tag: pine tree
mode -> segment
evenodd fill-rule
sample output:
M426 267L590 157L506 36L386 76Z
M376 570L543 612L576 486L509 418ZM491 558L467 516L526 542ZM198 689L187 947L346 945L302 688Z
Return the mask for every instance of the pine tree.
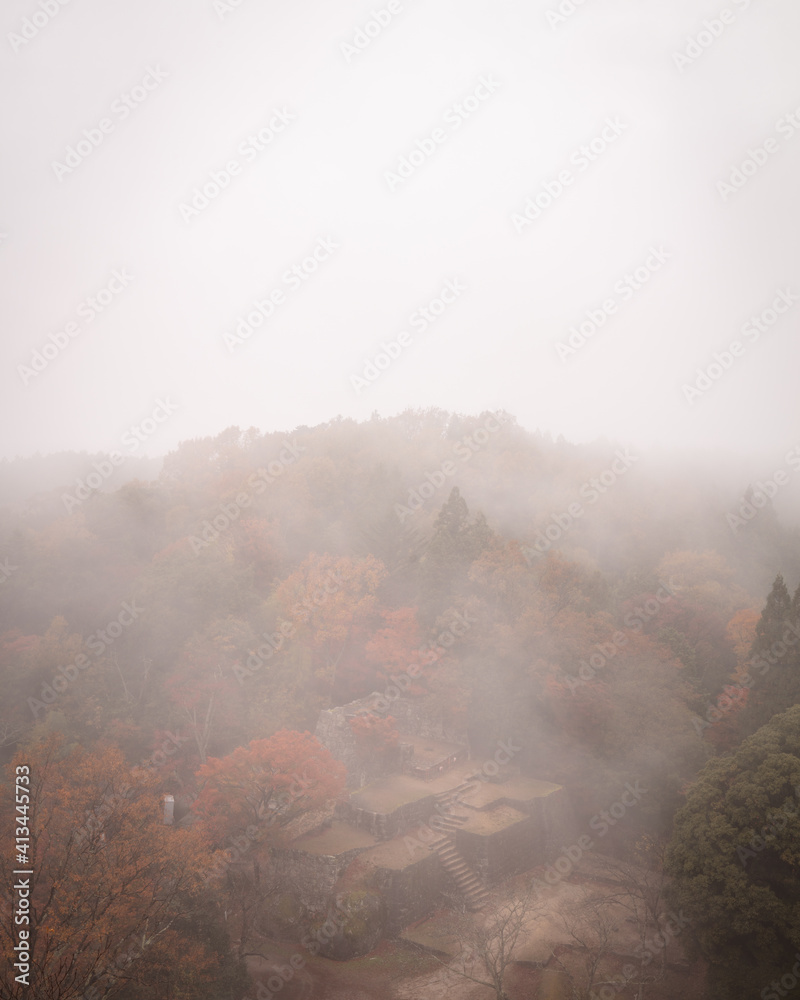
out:
M752 682L748 704L740 715L740 733L742 737L750 735L776 715L800 702L800 590L799 586L792 600L782 575L778 574L756 628L756 635L750 653L748 669Z
M452 602L455 596L463 590L470 565L481 553L495 543L496 536L487 523L484 515L479 512L474 520L470 520L469 509L458 487L454 486L439 513L434 524L434 532L421 561L423 597L421 603L430 619L434 610L437 615Z
M800 943L800 796L800 705L774 718L742 743L735 753L710 759L687 794L686 804L678 811L664 869L674 880L667 890L668 900L688 926L688 935L709 962L709 995L719 1000L735 1000L747 996L767 996L765 986L792 967ZM796 992L768 995L797 996Z

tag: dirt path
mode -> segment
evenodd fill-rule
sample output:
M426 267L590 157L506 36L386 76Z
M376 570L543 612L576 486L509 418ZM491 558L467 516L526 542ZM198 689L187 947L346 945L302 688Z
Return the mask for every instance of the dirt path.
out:
M250 956L247 960L247 966L255 984L247 995L247 1000L257 1000L259 985L263 986L261 1000L321 1000L493 1000L492 992L452 975L430 956L415 953L406 947L385 942L370 955L348 962L337 962L303 953L305 965L286 982L281 976L281 970L287 971L292 954L299 954L281 943L263 940L260 947L270 960ZM280 990L271 989L281 982Z

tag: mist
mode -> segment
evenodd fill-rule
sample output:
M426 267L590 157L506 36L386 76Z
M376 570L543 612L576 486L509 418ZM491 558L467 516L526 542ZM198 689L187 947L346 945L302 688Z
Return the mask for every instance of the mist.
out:
M398 0L274 9L253 0L112 4L91 0L12 0L4 11L0 248L5 363L0 370L0 738L1 914L0 1000L207 997L232 1000L647 998L800 995L795 967L800 766L800 439L796 387L800 106L795 73L800 11L786 0L657 3L616 0L413 4Z

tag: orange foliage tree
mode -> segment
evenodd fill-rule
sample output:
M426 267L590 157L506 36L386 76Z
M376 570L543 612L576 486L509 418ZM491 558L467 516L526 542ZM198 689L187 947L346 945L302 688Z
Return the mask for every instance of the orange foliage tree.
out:
M276 598L283 617L294 621L295 630L292 641L308 650L319 687L328 693L332 704L341 704L369 693L381 684L381 676L388 672L385 668L401 664L404 669L416 639L415 613L413 609L388 610L381 607L377 590L388 575L385 566L372 555L359 559L313 554L277 588Z
M375 678L381 687L389 683L393 674L405 672L411 664L419 664L421 669L424 658L420 647L420 637L415 608L404 607L392 610L381 610L383 626L375 631L364 647L365 659L375 667ZM418 694L424 692L424 687L412 680L408 690L409 694Z
M227 893L227 909L235 915L238 928L237 950L240 958L259 953L251 950L256 920L266 894L261 871L266 849L283 843L292 822L313 811L326 807L344 788L346 769L311 733L282 730L268 739L254 740L223 758L210 758L197 774L201 789L192 807L213 845L220 848L227 838L234 849L218 855L209 877L223 876L222 891Z
M395 721L392 716L381 717L371 713L364 713L351 717L348 721L355 738L359 752L365 756L370 756L383 753L397 746L399 741L399 734L395 725Z
M200 764L205 764L209 747L221 733L231 734L235 727L236 709L241 707L241 689L232 680L232 666L237 660L239 648L245 648L252 637L252 633L245 622L231 616L226 619L212 621L202 633L196 633L185 644L177 664L164 683L164 689L179 725L188 727L192 735Z
M211 860L197 832L164 825L156 777L146 770L129 768L116 748L87 750L75 745L69 746L60 734L50 734L18 753L7 769L9 781L0 792L0 834L5 845L15 844L15 775L28 774L28 814L30 845L26 856L0 851L0 875L7 890L16 883L12 870L31 870L29 924L16 924L12 898L5 898L0 917L0 949L7 972L11 969L20 927L29 930L30 960L29 987L4 974L0 981L1 1000L32 997L65 1000L100 1000L132 990L137 997L210 995L197 984L213 982L220 969L220 956L186 931L203 904L201 872Z
M756 635L756 627L760 618L759 612L754 609L741 609L729 621L726 628L726 634L733 644L739 666L747 660Z
M255 827L259 833L250 839L259 842L278 842L280 830L303 813L320 808L338 796L345 784L345 769L311 733L283 730L266 739L257 739L222 758L210 758L197 774L200 792L192 808L201 820L213 843L220 846L227 837Z

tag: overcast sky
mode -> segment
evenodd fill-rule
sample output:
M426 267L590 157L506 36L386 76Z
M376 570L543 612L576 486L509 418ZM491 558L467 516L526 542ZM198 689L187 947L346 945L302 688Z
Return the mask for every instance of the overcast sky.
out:
M793 0L602 0L406 0L273 2L186 0L5 0L2 8L0 242L4 361L0 374L4 457L60 450L119 450L123 434L156 411L160 422L143 450L159 455L186 438L216 434L231 425L268 431L431 405L468 414L503 407L525 425L584 442L605 435L642 446L703 447L777 456L800 442L798 371L800 311L800 73L800 4Z

